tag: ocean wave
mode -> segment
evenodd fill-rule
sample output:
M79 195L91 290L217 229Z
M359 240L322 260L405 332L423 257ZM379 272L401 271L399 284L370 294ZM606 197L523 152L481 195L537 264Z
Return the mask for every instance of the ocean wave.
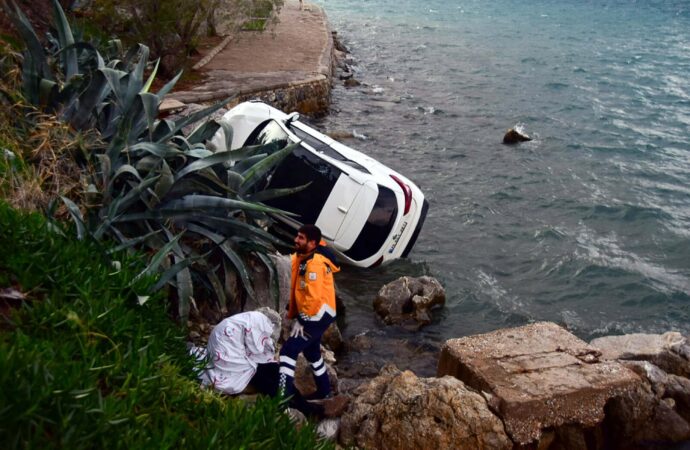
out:
M583 227L575 238L578 247L581 251L576 251L574 255L599 267L619 269L629 273L635 273L650 281L651 287L663 293L681 292L686 295L690 295L690 279L685 275L652 262L648 261L634 253L625 250L620 247L615 232L605 236L599 236L590 229ZM582 272L578 271L576 275Z

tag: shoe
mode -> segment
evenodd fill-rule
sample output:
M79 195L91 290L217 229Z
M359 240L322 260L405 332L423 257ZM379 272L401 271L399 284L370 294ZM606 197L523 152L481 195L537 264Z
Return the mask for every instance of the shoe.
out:
M337 395L333 397L323 400L322 404L324 409L324 416L329 418L340 417L346 410L349 405L350 400L348 396L342 395Z

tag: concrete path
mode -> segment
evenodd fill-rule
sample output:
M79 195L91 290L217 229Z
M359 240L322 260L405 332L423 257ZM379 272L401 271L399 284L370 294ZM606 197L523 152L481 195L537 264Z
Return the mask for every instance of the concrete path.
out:
M332 56L332 38L325 14L321 8L312 4L305 4L305 9L300 11L298 0L286 0L279 14L279 23L273 28L263 32L241 31L200 70L205 79L191 89L171 93L167 98L185 103L202 103L220 100L237 94L240 100L255 97L276 97L275 92L289 90L288 94L279 93L278 97L292 97L299 99L311 95L328 96L330 92L331 60ZM290 104L285 105L275 102L277 107L292 109ZM322 92L325 81L329 86L326 93ZM321 86L317 90L312 85Z

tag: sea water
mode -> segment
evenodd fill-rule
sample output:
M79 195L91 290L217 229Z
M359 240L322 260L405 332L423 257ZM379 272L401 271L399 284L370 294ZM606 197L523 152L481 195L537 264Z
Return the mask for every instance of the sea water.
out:
M411 257L374 270L344 270L337 282L345 306L345 335L367 332L407 337L406 332L376 322L371 303L381 285L403 275L432 275L444 284L448 300L429 326L414 337L434 345L450 338L543 320L558 322L582 338L634 332L690 331L690 2L673 0L367 0L317 0L327 13L332 27L350 50L355 76L364 85L349 89L336 82L332 113L316 125L329 131L352 131L358 138L345 142L408 176L420 186L431 204L426 223ZM517 125L535 140L510 147L501 143L505 130Z

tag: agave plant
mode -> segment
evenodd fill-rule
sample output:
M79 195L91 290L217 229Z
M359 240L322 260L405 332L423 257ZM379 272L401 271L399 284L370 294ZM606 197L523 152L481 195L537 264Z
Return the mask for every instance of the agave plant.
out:
M204 120L228 101L206 108L178 121L158 120L158 109L163 97L172 89L180 74L155 93L149 92L157 67L157 62L148 77L143 77L148 65L148 48L139 44L123 58L106 61L92 45L75 40L60 4L53 0L58 34L54 53L48 55L21 11L14 6L13 15L27 45L24 62L24 89L27 98L54 111L76 129L94 128L100 132L103 144L88 154L90 181L81 206L62 196L74 220L79 238L113 239L120 243L118 249L135 247L147 250L151 258L145 273L162 272L156 290L170 284L176 294L179 318L186 319L196 300L209 296L214 299L222 311L239 309L236 299L230 307L225 286L228 279L237 275L249 297L255 295L245 259L252 254L265 264L271 276L272 292L277 303L278 289L274 263L267 255L286 244L264 230L259 224L269 222L271 213L288 214L257 202L289 191L259 191L257 182L295 147L291 146L278 150L261 146L214 153L205 143L222 127L227 145L232 140L232 130L228 125ZM183 130L198 123L186 136Z

